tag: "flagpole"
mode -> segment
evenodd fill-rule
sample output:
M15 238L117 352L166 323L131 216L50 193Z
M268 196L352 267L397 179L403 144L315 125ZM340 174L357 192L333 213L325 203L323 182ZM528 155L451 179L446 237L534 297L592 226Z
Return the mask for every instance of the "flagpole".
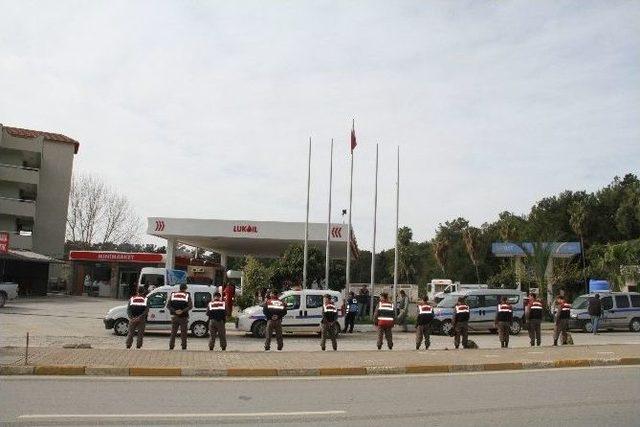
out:
M375 168L374 201L373 228L373 236L371 258L371 289L370 294L371 298L370 305L370 312L372 316L374 310L373 303L374 305L375 281L375 266L376 242L377 220L377 203L378 181L378 144L376 144L376 159Z
M396 191L396 209L395 238L395 247L394 270L393 300L394 307L396 307L397 294L398 276L398 269L399 255L398 242L399 220L399 196L400 176L399 171L400 167L399 152L399 145L397 148L397 168Z
M309 212L310 190L310 179L311 157L311 137L309 138L308 155L308 165L307 188L306 213L305 227L304 248L303 273L303 289L306 289L307 285L307 274L308 252L308 234Z
M349 199L348 222L348 227L347 232L348 236L347 241L346 274L345 287L346 291L349 292L350 288L350 265L351 253L352 231L352 201L353 179L353 165L354 161L353 154L353 141L350 141L350 176ZM351 138L353 139L355 130L355 119L353 119L352 124L352 131Z
M330 261L330 254L331 220L332 194L332 172L333 152L333 148L334 142L332 137L331 141L330 154L329 186L328 216L327 226L326 247L325 276L326 286L328 290L329 288Z

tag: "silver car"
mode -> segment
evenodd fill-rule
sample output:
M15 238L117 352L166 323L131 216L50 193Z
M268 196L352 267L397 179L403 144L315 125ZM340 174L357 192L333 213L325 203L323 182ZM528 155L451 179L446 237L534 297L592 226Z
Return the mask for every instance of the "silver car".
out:
M640 293L634 292L596 292L599 294L603 312L599 325L599 330L629 329L633 332L640 332ZM593 326L591 322L591 318L588 312L589 300L594 297L597 293L589 293L578 297L573 302L571 312L570 329L581 329L586 332L593 332Z

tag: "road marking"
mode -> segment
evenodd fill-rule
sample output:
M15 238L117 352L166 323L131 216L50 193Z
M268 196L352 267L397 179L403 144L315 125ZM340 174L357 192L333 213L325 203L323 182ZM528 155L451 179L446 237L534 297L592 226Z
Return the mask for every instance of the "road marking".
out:
M335 415L342 415L347 413L343 410L331 410L329 411L308 411L286 412L265 412L243 413L193 413L177 414L173 413L167 414L155 414L150 413L146 414L26 414L18 416L17 419L30 420L63 419L118 419L129 418L134 419L138 418L149 419L161 419L172 418L176 419L189 418L233 418L242 417L246 418L265 417L310 416Z

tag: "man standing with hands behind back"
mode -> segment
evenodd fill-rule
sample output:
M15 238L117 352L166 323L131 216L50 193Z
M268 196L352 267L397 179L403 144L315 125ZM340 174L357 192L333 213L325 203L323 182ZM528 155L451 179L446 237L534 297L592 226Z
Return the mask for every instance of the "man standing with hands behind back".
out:
M181 284L179 292L172 292L167 305L171 315L171 334L170 338L169 349L173 350L175 345L175 341L178 329L180 329L181 345L183 350L187 350L187 339L189 312L193 306L190 295L187 291L187 284Z

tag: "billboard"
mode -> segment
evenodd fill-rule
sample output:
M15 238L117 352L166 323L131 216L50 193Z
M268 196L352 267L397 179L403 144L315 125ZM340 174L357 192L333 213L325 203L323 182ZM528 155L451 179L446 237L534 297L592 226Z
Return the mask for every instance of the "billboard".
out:
M492 245L492 253L498 257L523 257L532 254L534 250L533 244L529 242L518 243L504 242L494 242ZM581 253L580 242L544 242L542 244L545 248L552 244L552 256L558 258L569 258Z

